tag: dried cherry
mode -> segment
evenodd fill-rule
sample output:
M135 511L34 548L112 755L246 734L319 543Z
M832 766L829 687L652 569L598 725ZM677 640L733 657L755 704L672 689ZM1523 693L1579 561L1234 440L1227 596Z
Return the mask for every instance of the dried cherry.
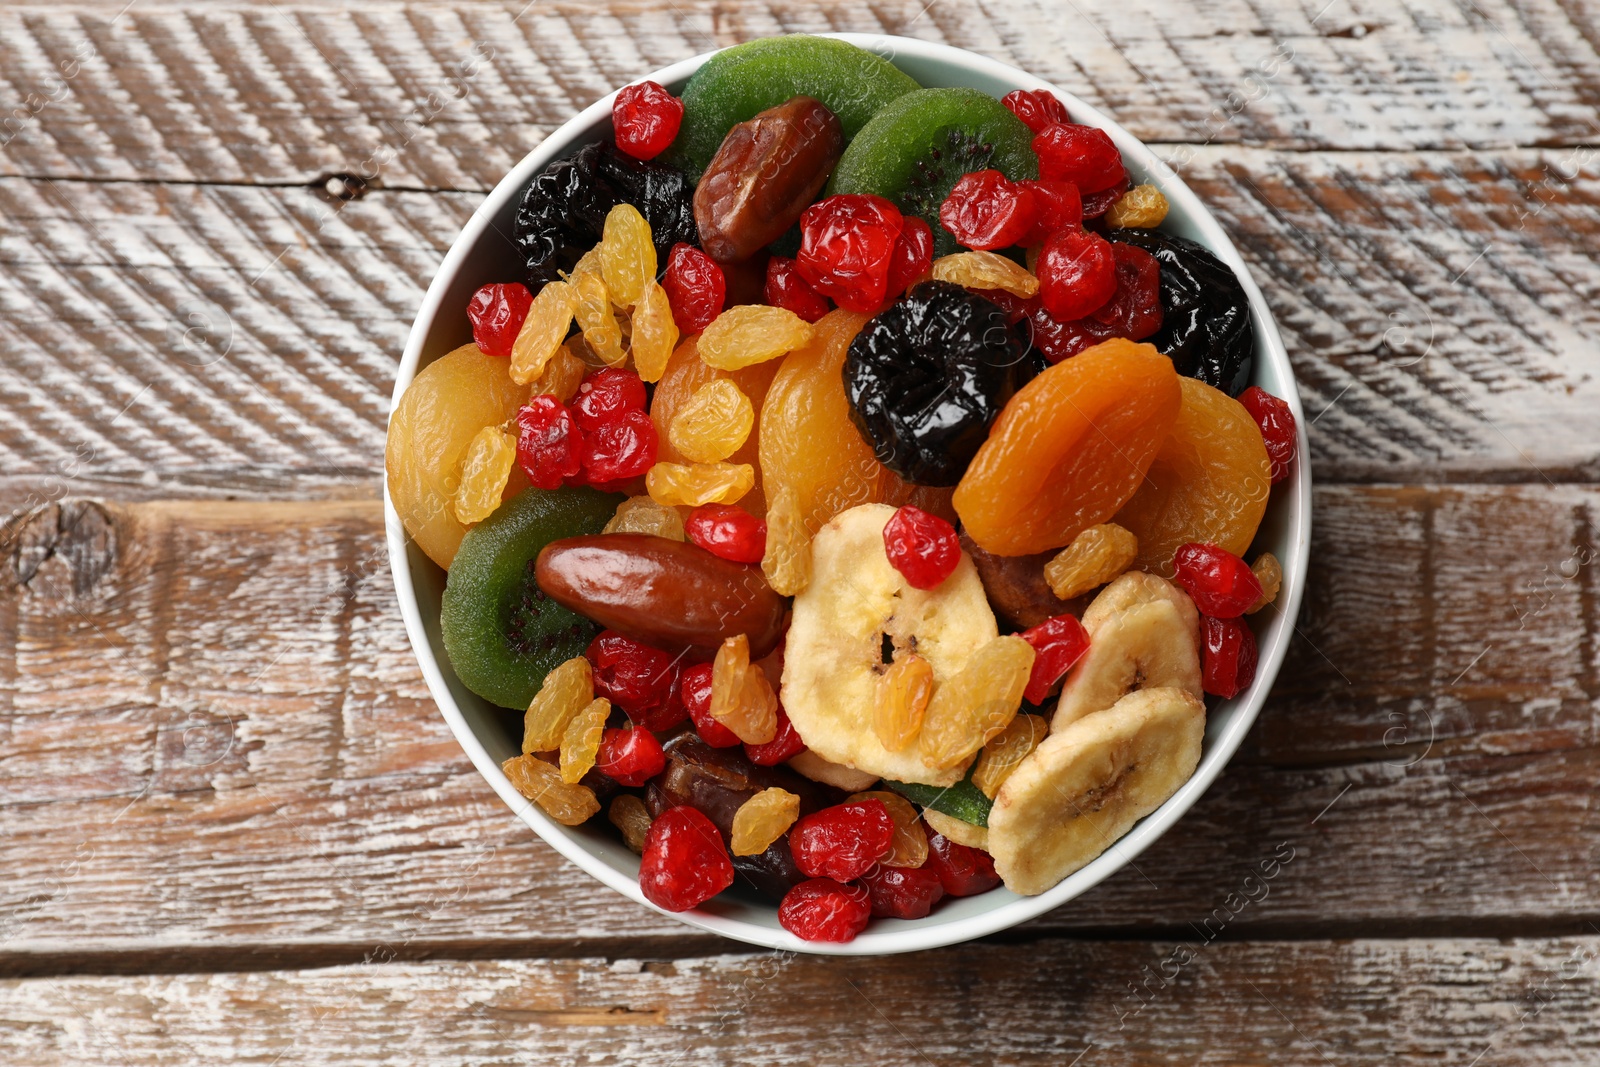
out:
M722 838L716 827L706 815L692 807L680 806L664 812L654 819L646 836L639 877L641 889L647 900L664 910L678 912L695 907L728 888L734 880L734 867Z
M896 243L904 225L900 209L884 198L868 194L836 194L809 206L801 216L802 243L796 263L800 275L819 293L834 300L841 307L862 313L873 313L883 304Z
M1022 632L1021 636L1035 649L1035 657L1024 697L1031 704L1040 705L1046 700L1057 681L1069 671L1088 649L1090 638L1078 618L1068 613L1049 619Z
M1001 880L988 853L976 848L955 843L935 832L929 832L929 852L925 867L937 875L946 894L955 897L971 896L985 892L1000 884Z
M860 886L845 885L828 878L814 878L796 886L785 895L778 912L780 925L798 937L810 941L841 943L853 940L868 925L872 912L868 890Z
M896 242L886 287L886 299L896 298L930 270L933 257L934 239L931 228L927 222L917 216L905 216L903 220L904 225Z
M1036 212L1033 228L1018 242L1030 247L1041 245L1049 238L1062 229L1078 229L1084 216L1083 200L1077 187L1069 182L1054 180L1025 180L1019 183L1033 193Z
M1190 542L1178 548L1174 556L1175 581L1189 594L1202 614L1221 619L1231 619L1243 614L1261 595L1260 583L1251 568L1239 557L1215 545Z
M604 732L596 759L596 769L623 786L639 788L665 768L666 758L661 745L652 732L642 727L631 726L624 728L608 728Z
M1051 125L1069 123L1070 119L1064 105L1049 90L1014 90L1003 97L1000 102L1036 134L1041 133Z
M789 841L797 865L809 877L850 881L860 877L889 853L892 846L895 824L882 800L870 799L831 806L803 817L791 828Z
M1038 214L1034 193L1027 182L1014 182L1000 171L989 169L965 174L955 184L939 210L939 222L957 241L969 248L981 250L996 250L1020 243L1033 230Z
M1096 311L1078 320L1062 321L1037 302L1028 309L1034 328L1034 343L1053 364L1113 337L1143 340L1160 329L1163 314L1160 299L1160 270L1155 258L1140 248L1119 241L1109 242L1114 264L1115 288L1110 299Z
M666 730L688 716L680 695L679 671L676 660L666 652L641 643L614 631L605 630L594 638L585 653L592 669L594 692L621 708L635 724L650 730Z
M618 148L638 160L651 160L669 147L677 135L684 112L683 102L653 80L621 88L614 101L612 113L615 140Z
M1069 181L1076 185L1082 194L1098 193L1126 180L1126 172L1120 154L1107 134L1096 127L1059 123L1045 128L1033 139L1032 146L1039 159L1040 177L1047 180Z
M708 745L718 748L727 748L739 746L742 742L734 732L713 717L710 712L712 688L713 664L701 663L684 668L681 673L681 698L700 736Z
M766 523L739 506L711 503L694 509L685 522L685 532L690 541L716 556L738 563L759 563L764 556L766 541Z
M1297 449L1297 435L1295 418L1288 403L1255 385L1240 392L1237 398L1260 428L1271 466L1271 483L1276 484L1288 476L1293 464Z
M1058 232L1046 241L1039 255L1035 270L1040 282L1039 296L1042 307L1057 321L1064 322L1083 318L1101 309L1112 299L1117 287L1116 261L1110 243L1096 234L1071 229Z
M492 356L509 357L512 353L513 344L534 299L527 287L518 283L486 285L477 290L468 305L467 312L474 340L481 351Z
M884 526L883 537L888 560L914 588L926 590L935 588L953 573L961 558L961 549L956 531L950 522L910 505L905 505L897 510Z
M928 916L933 906L946 894L937 872L925 866L914 868L879 865L862 878L862 882L869 894L873 917L916 919Z
M780 705L777 712L777 732L772 741L761 744L744 744L746 756L757 766L775 766L788 760L805 750L806 745Z
M1201 626L1202 662L1202 684L1205 693L1230 699L1249 687L1254 680L1258 655L1256 639L1248 625L1238 618L1221 619L1202 615Z
M829 312L830 302L815 290L800 274L793 259L773 254L767 262L764 298L766 303L789 310L808 322L815 323Z
M544 489L556 489L568 479L577 477L582 470L583 450L582 435L567 407L554 397L546 394L533 395L516 416L517 436L517 464L533 487Z
M727 289L724 271L713 259L702 251L684 243L672 247L662 285L667 294L675 322L684 334L700 333L722 312L725 303Z

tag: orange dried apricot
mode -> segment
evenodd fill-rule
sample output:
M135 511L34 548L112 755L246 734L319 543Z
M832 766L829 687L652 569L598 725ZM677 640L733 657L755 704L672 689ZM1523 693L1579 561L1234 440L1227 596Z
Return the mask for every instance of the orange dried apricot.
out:
M957 487L952 501L968 534L981 548L998 555L1025 555L1066 546L1087 527L1109 520L1135 493L1177 417L1182 394L1172 362L1152 346L1119 339L1108 340L1044 371L1009 400ZM1142 530L1121 521L1145 542Z
M1259 427L1244 406L1215 388L1189 377L1180 381L1182 401L1177 418L1136 493L1117 513L1115 521L1135 534L1140 544L1136 567L1171 578L1173 557L1178 547L1191 542L1214 544L1241 558L1251 543L1264 514L1270 490L1270 463Z
M733 382L750 401L755 418L751 431L742 445L727 458L728 462L756 465L758 460L759 415L769 388L782 363L774 360L730 372L710 368L698 357L698 334L688 338L678 345L654 391L650 411L659 439L658 461L684 463L691 461L671 444L670 433L672 422L696 391L710 382L725 379ZM740 506L758 517L765 516L767 506L760 469L755 469L756 481L749 492L739 501Z

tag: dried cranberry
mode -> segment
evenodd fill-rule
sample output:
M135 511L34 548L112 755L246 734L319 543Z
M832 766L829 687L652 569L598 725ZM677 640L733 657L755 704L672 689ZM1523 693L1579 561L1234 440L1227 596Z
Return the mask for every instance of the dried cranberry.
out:
M779 922L787 930L803 940L838 943L851 941L865 928L871 918L871 906L868 891L864 887L843 885L829 878L814 878L793 887L784 897L778 912Z
M929 855L924 866L937 875L945 893L953 897L962 897L980 894L997 886L1001 880L995 870L992 858L984 851L955 843L935 832L929 832Z
M764 296L765 302L772 306L787 309L809 322L816 322L830 311L829 301L821 295L800 275L794 260L774 254L767 262Z
M1143 340L1161 329L1163 315L1160 297L1160 269L1156 258L1138 247L1112 241L1110 245L1115 265L1116 288L1111 298L1101 308L1084 318L1065 322L1056 320L1038 304L1032 316L1035 328L1035 343L1052 362L1058 362L1113 337Z
M899 296L906 288L929 272L932 263L934 242L931 226L918 216L906 216L903 220L904 225L895 245L886 287L886 299L892 299Z
M639 876L640 886L647 900L666 911L683 911L697 906L729 887L734 879L734 868L720 832L706 815L692 807L678 806L663 812L652 822L645 841Z
M985 250L1001 249L1017 244L1033 230L1038 212L1033 191L1024 184L1012 181L998 170L983 170L965 174L955 184L940 208L939 219L943 227L962 244L970 248Z
M700 333L722 312L726 297L726 280L722 269L710 256L686 243L680 243L674 246L669 256L666 270L661 284L667 295L675 323L684 334Z
M1114 254L1109 242L1097 235L1080 230L1065 230L1057 233L1044 244L1035 268L1039 279L1041 304L1053 317L1062 322L1083 318L1104 306L1114 295L1117 283Z
M870 194L837 194L809 206L801 217L802 245L796 262L799 273L816 291L849 310L865 313L876 312L884 302L894 249L904 223L900 210L887 200Z
M1289 404L1257 386L1251 386L1239 394L1238 399L1260 427L1271 468L1271 481L1274 485L1287 477L1292 467L1297 451L1297 436L1295 419Z
M1055 684L1081 657L1088 649L1089 639L1084 627L1075 616L1064 614L1049 619L1019 634L1035 649L1035 658L1024 696L1027 701L1035 705L1042 704Z
M804 751L807 746L780 705L777 714L777 731L772 741L759 745L745 744L744 749L751 762L759 766L773 766L783 763Z
M577 477L582 469L583 440L572 416L565 406L553 396L541 394L533 396L517 415L517 463L533 487L549 490L560 487L566 479Z
M1082 217L1086 220L1101 218L1131 187L1131 182L1125 176L1121 181L1107 189L1095 193L1082 195Z
M873 917L917 919L928 915L933 905L945 895L939 875L929 867L905 868L879 865L862 878L862 883L869 893Z
M849 881L860 877L889 852L895 825L885 805L875 798L832 806L803 817L790 830L789 842L797 864L808 877Z
M596 766L600 772L624 786L639 787L666 768L666 757L660 743L650 731L641 727L630 726L625 728L608 728L604 732L596 760Z
M1040 178L1073 182L1084 195L1108 189L1124 179L1126 173L1120 154L1108 135L1100 129L1088 126L1068 124L1055 124L1044 129L1033 139L1032 146L1039 159Z
M1204 693L1230 699L1249 687L1255 676L1258 654L1256 638L1250 628L1239 618L1221 619L1202 615L1201 626L1202 650L1202 680Z
M716 748L731 748L741 744L739 737L712 716L710 711L713 665L708 663L691 665L681 671L681 699L701 738L709 745Z
M664 651L643 644L614 631L604 630L592 641L584 654L591 664L594 692L622 709L634 723L649 730L664 730L682 721L687 715L679 690L679 672L676 660Z
M1249 566L1240 558L1213 544L1188 543L1177 548L1173 561L1176 582L1186 590L1202 614L1221 619L1234 618L1242 614L1259 598L1261 591L1259 582Z
M960 562L961 554L958 536L953 526L946 520L910 505L898 509L883 528L883 539L888 560L906 579L909 584L918 589L933 589L947 579Z
M521 283L488 284L477 290L468 305L467 312L475 342L481 351L491 356L510 357L516 336L520 331L533 299L529 290Z
M1001 103L1014 114L1036 134L1055 124L1064 124L1070 121L1065 106L1049 90L1015 90L1002 97Z
M651 418L643 411L629 411L583 434L583 475L591 485L604 486L644 475L655 463L658 451L658 433Z
M572 415L577 424L584 432L592 432L603 425L615 422L629 412L643 412L646 407L646 392L643 382L635 372L619 368L606 368L586 377L580 385L578 392L572 403Z
M735 562L752 564L761 562L766 547L767 524L739 506L713 503L696 507L685 522L685 532L691 542L719 557Z
M1025 180L1019 183L1033 193L1036 212L1034 227L1018 242L1031 247L1041 245L1051 236L1063 229L1076 229L1082 224L1083 206L1079 191L1073 183L1061 181Z
M636 159L649 160L663 152L677 136L684 112L684 104L657 82L646 81L620 89L613 103L613 128L617 147Z

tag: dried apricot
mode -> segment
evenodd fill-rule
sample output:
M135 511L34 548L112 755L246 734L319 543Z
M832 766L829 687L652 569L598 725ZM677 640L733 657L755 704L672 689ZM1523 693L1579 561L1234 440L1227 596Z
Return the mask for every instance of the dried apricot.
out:
M890 752L903 751L911 745L921 731L925 713L933 692L934 678L931 664L924 657L911 653L897 656L879 677L872 726L878 741Z
M730 849L735 856L749 856L761 854L786 833L798 818L800 811L800 796L778 787L769 787L753 795L736 810L732 823Z
M502 763L502 769L511 783L523 797L535 803L550 817L563 825L574 826L581 825L598 812L600 805L592 790L584 786L564 782L556 766L533 755L523 755L508 759Z
M772 589L785 597L797 595L809 585L811 574L810 533L805 526L795 491L792 487L784 486L778 490L767 511L767 535L761 567Z
M759 518L764 515L767 507L761 472L757 467L760 412L769 388L782 363L775 360L730 372L709 367L698 356L698 336L692 336L681 342L670 359L666 370L653 392L650 411L660 442L658 456L659 461L681 463L690 460L670 444L670 428L678 412L699 389L710 382L723 379L732 381L750 401L755 418L750 433L743 444L726 458L729 462L751 464L757 479L750 491L738 503Z
M618 204L609 211L603 225L603 234L597 258L612 302L618 307L631 308L639 301L645 290L647 282L654 280L657 274L657 257L649 224L638 210L630 204Z
M745 495L754 483L754 471L750 464L717 463L711 464L679 464L658 462L647 472L646 485L651 498L664 505L696 507L708 503L734 504Z
M668 437L675 449L694 463L713 463L727 459L745 443L754 424L754 409L749 399L731 379L721 378L709 382L697 389L676 413L669 428Z
M1270 491L1270 463L1258 425L1241 403L1195 378L1181 378L1182 401L1177 418L1138 489L1117 514L1115 521L1135 533L1139 542L1138 567L1170 578L1173 574L1173 555L1179 546L1192 542L1213 544L1239 557L1248 549L1264 514Z
M890 852L879 861L886 866L902 868L919 868L925 863L928 855L928 839L918 811L903 795L886 790L857 793L849 797L845 803L853 803L865 800L877 800L884 804L894 824L894 831Z
M972 775L972 783L992 800L1005 781L1021 762L1042 742L1049 732L1049 722L1041 716L1020 714L1002 731L985 744Z
M546 284L535 296L513 346L510 365L510 377L519 384L528 384L540 377L549 361L560 347L573 320L575 301L571 287L561 280Z
M788 309L758 304L736 305L724 311L700 334L699 351L701 359L714 368L730 371L775 359L810 343L813 335L813 326Z
M622 793L612 800L607 813L608 819L621 833L628 848L637 854L642 854L645 842L652 820L644 801L632 793Z
M922 745L927 762L936 768L958 767L1007 726L1019 709L1035 656L1032 646L1018 635L999 636L976 650L959 672L936 687L924 718Z
M967 251L942 257L933 262L931 277L936 280L947 281L968 289L985 290L1002 290L1024 299L1033 297L1039 291L1039 281L1033 274L1012 260L993 252L985 251Z
M559 749L560 775L563 781L569 784L576 784L593 768L603 735L606 721L611 711L611 704L606 698L596 698L576 714L568 723L563 733Z
M742 634L724 641L713 660L711 715L747 744L760 745L772 741L777 733L778 698L761 667L750 662L748 638Z
M1182 395L1174 365L1151 345L1112 338L1042 372L1009 400L957 487L952 501L968 534L981 548L999 555L1025 555L1066 546L1087 527L1109 520L1138 490L1177 417ZM1118 518L1121 523L1145 541L1143 530Z
M485 426L473 439L462 462L461 476L453 501L454 512L460 522L468 524L479 522L488 517L499 505L516 458L515 439L494 426Z
M1264 552L1252 563L1251 568L1261 587L1261 594L1253 604L1246 610L1246 614L1256 613L1275 601L1281 587L1283 575L1281 565L1273 553Z
M1094 525L1080 533L1073 542L1045 565L1044 576L1055 596L1062 600L1069 600L1111 581L1129 568L1138 556L1139 546L1137 538L1128 530L1113 523Z
M647 496L631 497L619 505L613 518L607 523L602 532L606 534L617 533L637 533L666 538L680 542L685 540L685 528L682 516L675 508L659 504Z
M630 349L635 369L643 381L652 382L659 380L666 368L679 337L679 330L672 315L669 299L665 291L652 277L646 281L631 321Z

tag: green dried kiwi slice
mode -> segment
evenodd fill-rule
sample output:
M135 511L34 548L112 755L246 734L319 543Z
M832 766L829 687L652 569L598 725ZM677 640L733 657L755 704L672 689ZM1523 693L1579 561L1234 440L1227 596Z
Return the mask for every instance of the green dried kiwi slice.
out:
M904 212L927 220L935 237L935 258L957 252L959 244L939 223L939 209L957 181L966 173L995 168L1013 180L1034 179L1038 177L1038 160L1032 149L1033 132L997 100L977 90L962 88L923 89L899 97L880 110L848 146L829 183L827 193L875 194L893 202Z
M883 785L919 805L942 813L976 826L986 827L993 802L970 780L975 763L964 779L949 788L922 784L883 780Z
M441 631L448 660L463 684L484 699L506 708L525 709L541 686L547 672L567 660L582 654L599 629L595 624L544 596L534 579L535 563L540 550L549 542L568 537L600 533L624 497L576 487L551 490L529 488L499 507L491 516L467 532L449 570L441 608Z
M843 41L799 34L758 40L735 46L715 54L691 77L681 96L685 111L678 136L665 159L698 181L732 127L801 94L818 99L838 116L847 141L856 135L878 110L896 98L918 89L918 83L881 56Z

